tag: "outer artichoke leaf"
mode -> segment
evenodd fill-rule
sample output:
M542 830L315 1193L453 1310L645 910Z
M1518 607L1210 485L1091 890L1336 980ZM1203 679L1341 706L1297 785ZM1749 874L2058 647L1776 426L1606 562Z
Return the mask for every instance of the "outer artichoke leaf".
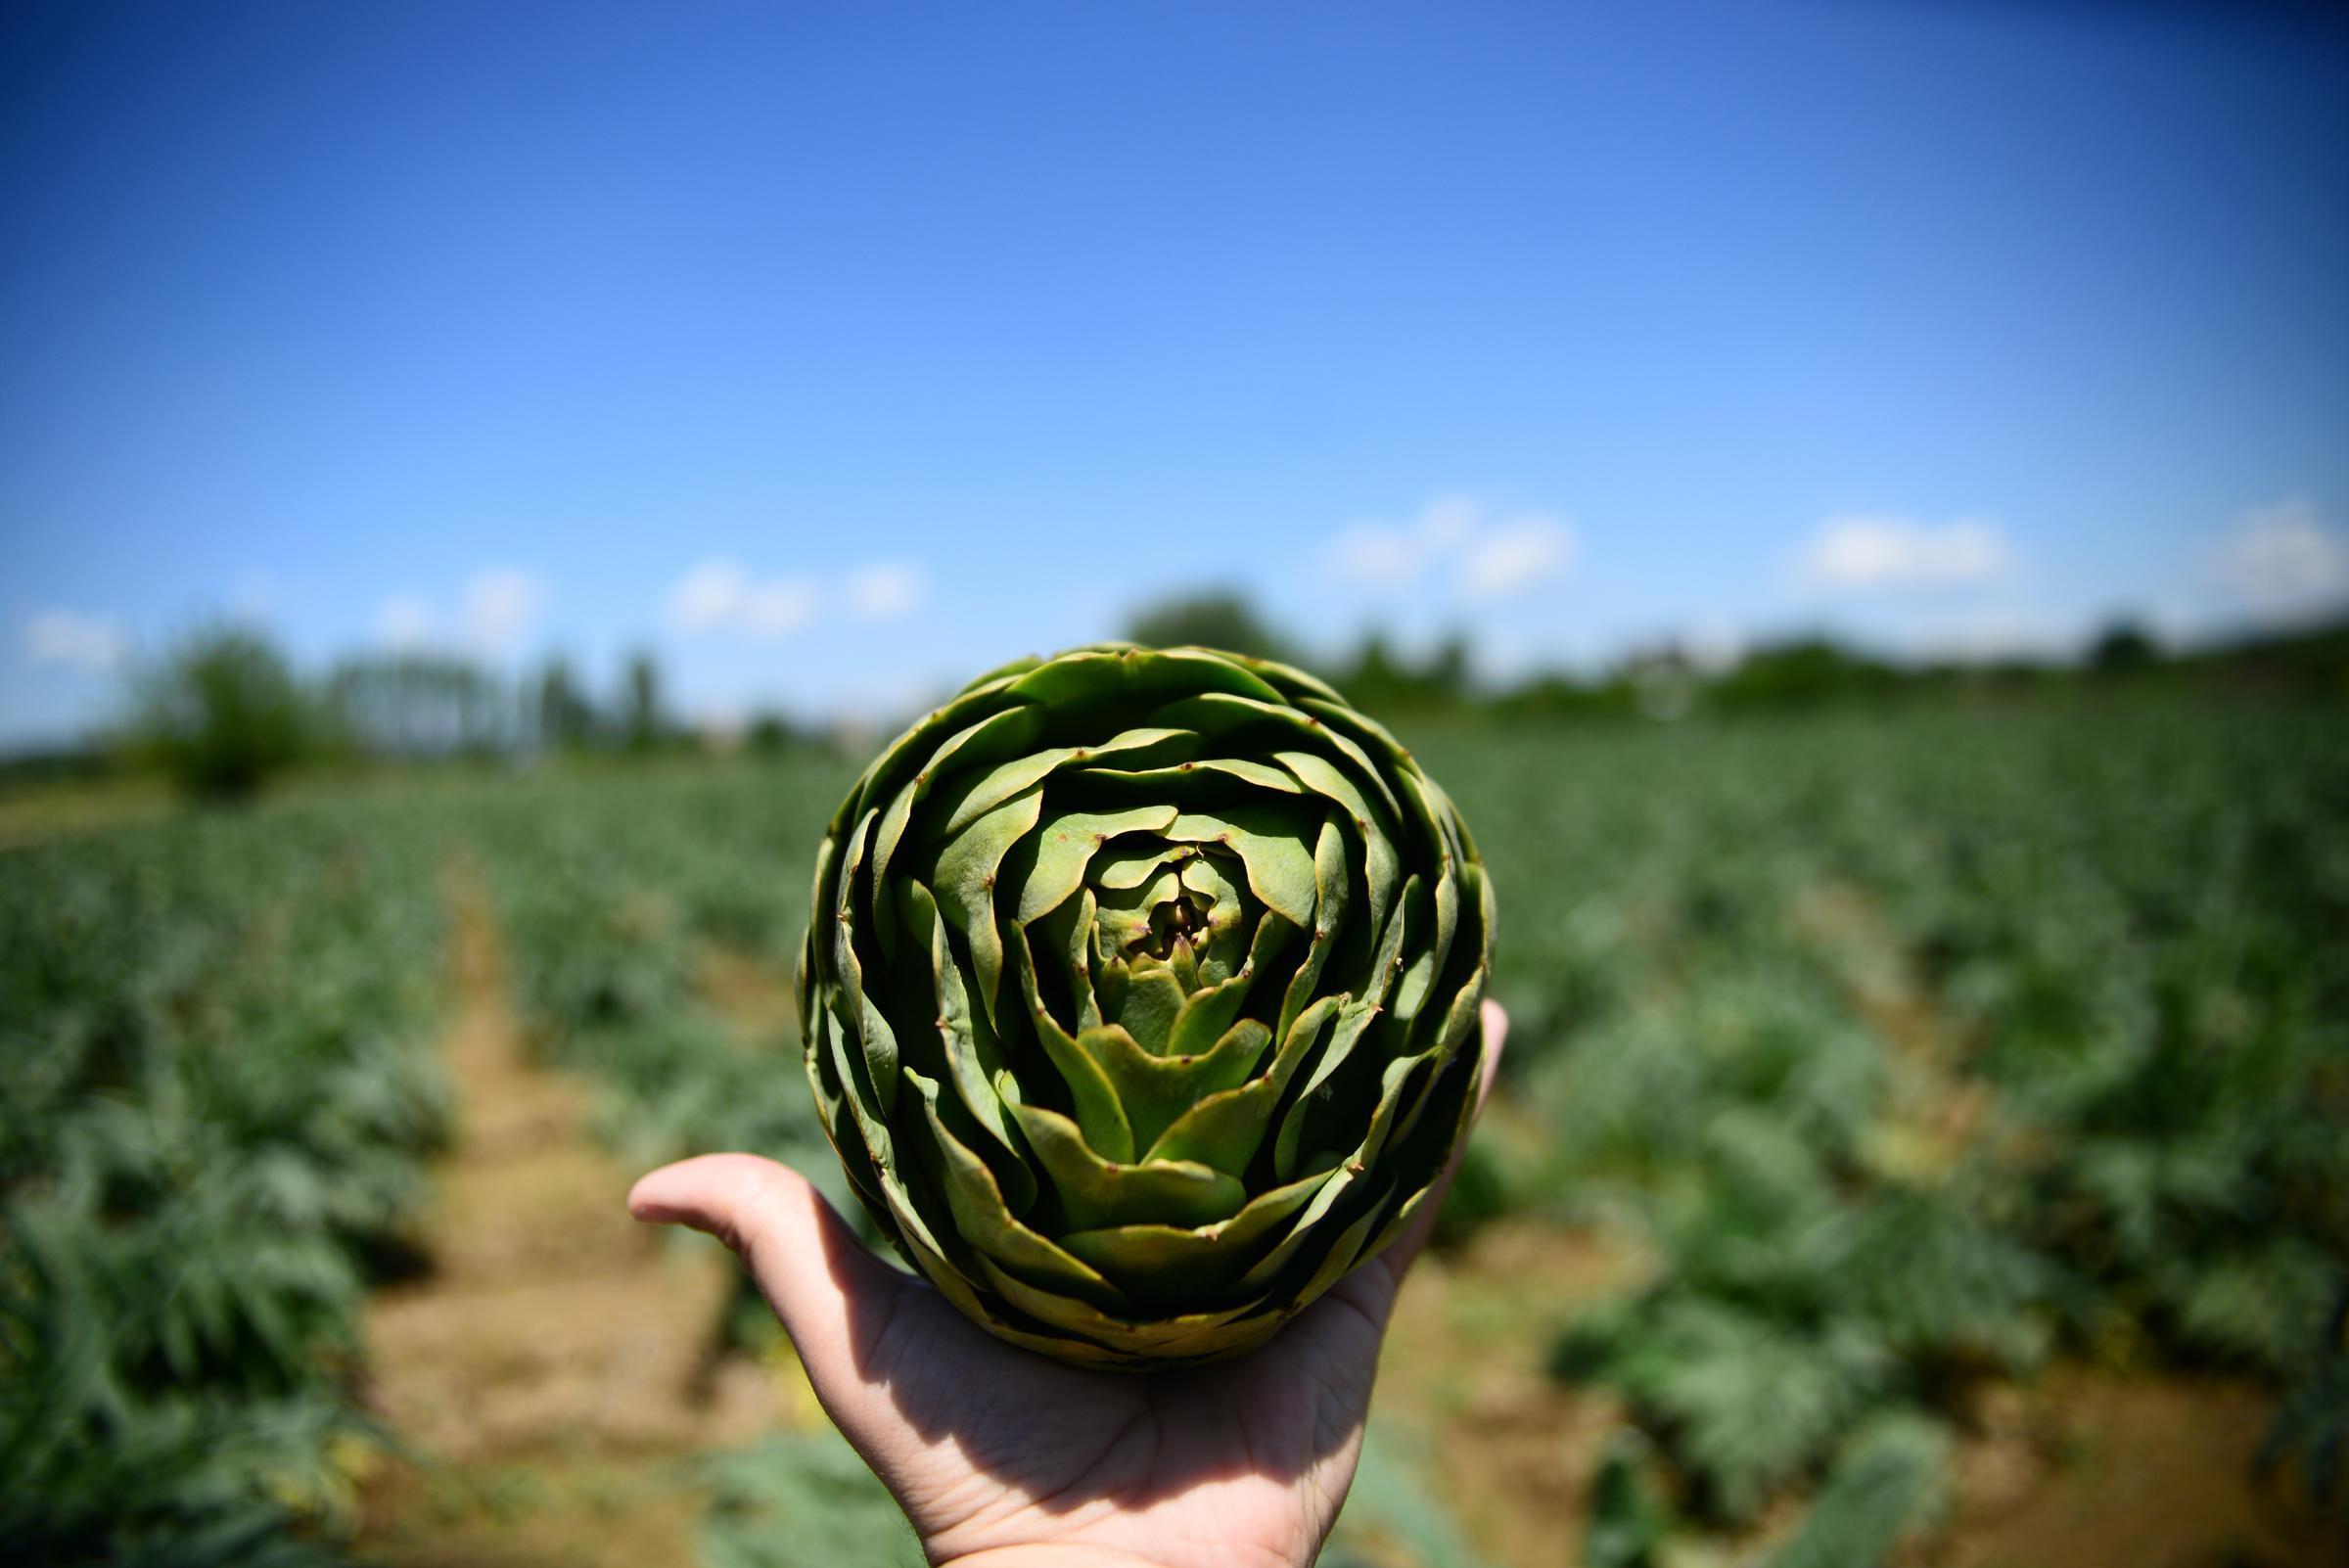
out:
M1434 982L1440 955L1436 947L1435 915L1438 899L1418 878L1412 879L1400 920L1405 936L1396 959L1396 981L1389 1006L1388 1023L1405 1030L1418 1013ZM1438 884L1449 891L1449 881Z
M1295 1293L1294 1300L1300 1308L1317 1299L1364 1258L1367 1241L1383 1218L1379 1206L1374 1204L1337 1234L1313 1274Z
M1110 840L1123 834L1161 831L1173 822L1177 812L1173 806L1146 806L1116 812L1074 812L1046 813L1035 834L1025 842L1036 846L1033 863L1018 886L1015 922L1024 926L1058 906L1083 884L1088 865Z
M842 1082L841 1069L846 1060L845 1041L834 1038L846 1034L828 1013L808 1024L808 1047L803 1055L823 1129L860 1201L874 1214L882 1231L887 1232L886 1206L875 1185L874 1159L862 1133L848 1085Z
M1084 768L1084 777L1123 789L1138 790L1187 806L1203 804L1227 787L1221 780L1235 779L1255 788L1290 795L1301 793L1297 782L1281 770L1240 758L1201 758L1165 766L1146 768Z
M1337 1024L1307 1081L1283 1116L1275 1144L1274 1171L1281 1180L1293 1179L1301 1174L1304 1149L1302 1142L1309 1121L1317 1107L1325 1107L1338 1096L1337 1076L1355 1054L1357 1045L1379 1017L1379 1008L1367 999L1351 999L1339 1010Z
M1245 866L1249 888L1258 899L1301 928L1312 925L1315 891L1312 849L1307 847L1316 831L1314 818L1291 807L1265 804L1239 806L1217 812L1187 812L1177 818L1165 835L1175 842L1221 844L1237 853Z
M1186 1226L1210 1223L1236 1214L1247 1201L1247 1189L1235 1178L1206 1166L1184 1162L1115 1164L1101 1160L1085 1143L1076 1123L1060 1114L1036 1106L1013 1106L1013 1111L1059 1197L1072 1228L1092 1228L1152 1222Z
M1396 773L1404 786L1403 794L1407 807L1405 814L1422 840L1427 857L1437 859L1448 872L1461 859L1456 834L1451 825L1454 818L1449 804L1425 777L1412 768Z
M1258 1021L1241 1019L1204 1054L1176 1057L1149 1053L1117 1025L1084 1031L1078 1042L1100 1066L1116 1088L1137 1148L1147 1149L1169 1126L1202 1099L1245 1082L1263 1056L1270 1032Z
M803 938L796 981L799 1015L802 1020L812 1019L816 1008L815 992L828 948L818 948L819 934L828 931L826 912L835 901L833 876L839 860L840 839L828 833L818 844L810 888L809 922Z
M1078 1008L1078 1029L1099 1022L1091 970L1094 918L1094 896L1088 888L1074 901L1066 902L1039 919L1028 930L1036 962L1065 982L1066 990Z
M972 768L989 766L1027 751L1041 732L1044 716L1039 709L1024 705L998 711L949 736L928 755L920 769L898 787L891 800L876 840L874 863L877 882L889 867L908 829L914 809L942 780L967 781Z
M1314 697L1333 702L1344 701L1338 691L1310 673L1280 661L1249 657L1241 660L1251 670L1281 690L1283 696L1293 703L1307 697Z
M941 909L962 932L970 952L973 976L983 1009L992 1020L1003 958L992 895L1001 863L1014 843L1033 830L1041 812L1041 791L1032 790L973 821L939 853L934 892Z
M1264 1336L1250 1332L1265 1309L1260 1301L1219 1311L1165 1317L1150 1315L1128 1318L1102 1313L1082 1301L1036 1288L983 1257L977 1260L984 1279L997 1289L1010 1306L1053 1329L1069 1333L1155 1365L1225 1353L1233 1344L1255 1344Z
M1440 1033L1429 1048L1416 1058L1435 1061L1440 1071L1448 1065L1471 1036L1481 1037L1480 1005L1487 983L1487 974L1481 967L1457 992L1443 1014L1444 1022ZM1398 1123L1396 1136L1407 1136L1415 1127L1423 1107L1416 1102L1405 1109ZM1432 1078L1428 1092L1432 1094Z
M1361 847L1368 928L1373 934L1383 930L1402 871L1402 862L1397 849L1395 819L1368 801L1346 775L1322 757L1311 752L1290 751L1277 754L1278 760L1314 792L1337 805Z
M1428 921L1427 901L1422 893L1422 878L1415 871L1405 882L1402 895L1392 909L1360 992L1387 1009L1392 1007L1395 989L1405 969L1404 951L1414 933Z
M1064 748L1023 754L979 774L963 775L939 787L939 798L929 817L925 837L933 841L950 840L1005 803L1035 791L1062 763L1074 754L1074 749Z
M965 688L944 706L914 722L878 753L858 780L841 813L835 817L830 831L836 837L845 831L852 814L893 797L906 777L923 766L937 741L994 713L1019 705L1005 695L1009 682L981 682Z
M1006 1064L993 1031L985 1016L974 1012L948 939L946 925L927 887L907 878L902 896L909 910L924 918L930 933L926 945L932 970L937 1032L941 1041L944 1065L964 1109L999 1151L998 1167L1011 1188L1010 1201L1016 1211L1025 1212L1035 1199L1035 1178L1027 1168L1022 1145L1012 1131L993 1083Z
M1093 649L1080 650L1051 659L1013 681L1007 689L1013 696L1060 710L1112 699L1128 704L1147 702L1166 693L1207 690L1243 694L1254 698L1278 700L1280 693L1259 676L1219 654L1201 650L1158 650L1107 645Z
M1369 1132L1351 1155L1335 1159L1326 1167L1327 1178L1288 1237L1243 1278L1238 1288L1245 1292L1270 1289L1294 1255L1312 1256L1314 1248L1327 1245L1335 1253L1352 1245L1347 1268L1368 1232L1368 1226L1332 1232L1327 1225L1334 1216L1360 1200L1359 1184L1369 1179L1391 1189L1393 1177L1374 1171L1396 1109L1418 1063L1404 1061L1390 1064ZM1333 1274L1296 1295L1300 1305L1311 1300L1338 1276Z
M1318 980L1341 938L1351 898L1351 883L1348 871L1345 835L1333 820L1324 818L1317 836L1314 853L1316 892L1315 919L1309 934L1306 953L1285 991L1275 1032L1285 1039L1296 1020L1314 1000Z
M956 1137L940 1111L937 1086L917 1078L927 1120L942 1162L940 1185L946 1197L957 1234L978 1253L1057 1292L1073 1293L1110 1311L1130 1311L1130 1304L1120 1289L1092 1268L1015 1219L990 1166Z
M1118 1281L1127 1294L1146 1308L1170 1302L1197 1302L1226 1293L1268 1249L1275 1233L1306 1206L1326 1176L1321 1176L1263 1193L1231 1220L1197 1228L1134 1225L1074 1232L1061 1238L1061 1246L1104 1275Z
M1012 948L1021 979L1022 992L1040 1046L1068 1089L1077 1122L1087 1144L1106 1162L1127 1163L1134 1159L1135 1149L1131 1130L1114 1084L1095 1057L1082 1048L1052 1015L1042 999L1030 941L1021 939Z
M834 976L846 998L848 1020L855 1033L864 1060L874 1101L884 1115L894 1108L897 1089L898 1051L894 1032L863 988L861 964L854 949L855 917L851 897L877 813L868 811L859 823L845 852L839 886L840 905L833 929Z
M1331 751L1353 765L1359 779L1387 807L1391 816L1400 816L1402 809L1379 767L1349 734L1327 725L1305 707L1256 701L1247 698L1210 694L1167 704L1151 715L1154 721L1197 729L1210 744L1256 723L1274 723L1305 738L1313 749Z

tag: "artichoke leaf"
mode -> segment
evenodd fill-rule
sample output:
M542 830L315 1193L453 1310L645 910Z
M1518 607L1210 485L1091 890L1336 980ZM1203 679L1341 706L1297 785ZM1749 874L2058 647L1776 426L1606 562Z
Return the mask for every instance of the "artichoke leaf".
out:
M1148 1147L1146 1158L1188 1159L1241 1176L1254 1159L1289 1083L1327 1021L1337 1016L1346 998L1334 996L1321 999L1298 1019L1269 1065L1260 1072L1251 1064L1251 1076L1237 1085L1203 1094L1162 1130Z
M1316 794L1336 804L1343 814L1343 826L1351 829L1361 849L1368 928L1374 934L1383 929L1403 872L1393 817L1374 805L1337 768L1324 758L1310 752L1289 751L1276 754L1277 759Z
M1077 1231L1061 1237L1061 1247L1104 1275L1119 1281L1126 1293L1146 1305L1169 1300L1193 1300L1225 1292L1266 1253L1276 1231L1304 1208L1328 1177L1325 1173L1260 1194L1232 1219L1193 1229L1152 1224Z
M1247 785L1284 795L1301 793L1297 780L1276 768L1239 758L1200 758L1164 766L1145 768L1089 767L1082 770L1083 776L1123 790L1144 791L1153 796L1184 804L1201 803L1213 797L1220 779L1235 779Z
M1033 861L1017 884L1016 923L1025 926L1058 906L1082 887L1088 865L1110 840L1128 833L1158 832L1172 824L1177 812L1173 806L1146 807L1116 812L1067 812L1044 815L1036 830L1023 845L1035 845Z
M948 928L929 890L917 881L906 880L903 897L908 909L930 929L927 946L932 970L937 1031L942 1044L944 1065L963 1107L1002 1154L1000 1178L1010 1183L1013 1209L1024 1213L1035 1198L1035 1178L1026 1166L1022 1145L1009 1127L994 1082L1006 1065L994 1032L983 1014L974 1013L947 936Z
M1163 1056L1168 1052L1175 1021L1180 1014L1185 999L1179 983L1171 967L1147 957L1128 961L1128 981L1122 1003L1116 1011L1115 1023L1152 1056Z
M834 932L834 975L848 1001L848 1020L859 1042L875 1105L885 1115L895 1108L898 1052L894 1031L863 989L861 963L854 949L855 918L851 896L877 812L868 811L858 824L845 853L839 888L840 905Z
M1007 1203L994 1169L954 1135L939 1109L939 1085L909 1072L921 1095L926 1117L941 1162L939 1184L945 1195L957 1234L975 1251L1029 1279L1062 1293L1074 1293L1111 1312L1130 1310L1123 1291L1100 1272L1019 1221Z
M1194 811L1179 815L1165 835L1175 842L1222 844L1238 855L1245 867L1249 889L1265 906L1276 910L1298 927L1311 926L1315 890L1312 852L1305 847L1303 829L1312 822L1294 807L1270 805L1245 805L1216 812Z
M1285 1039L1297 1019L1314 1000L1318 979L1341 939L1351 897L1344 833L1333 820L1323 819L1313 854L1316 891L1315 918L1310 933L1307 953L1285 992L1275 1031Z
M1034 1105L1011 1108L1059 1197L1072 1228L1094 1228L1143 1222L1161 1222L1186 1226L1209 1223L1235 1215L1247 1201L1247 1190L1235 1177L1190 1161L1118 1164L1103 1161L1087 1147L1076 1123L1058 1113Z
M1104 1160L1114 1163L1130 1163L1135 1153L1132 1131L1112 1081L1094 1056L1082 1048L1072 1035L1063 1029L1043 1001L1030 942L1023 937L1013 946L1025 999L1041 1048L1068 1088L1077 1123L1087 1144Z
M1270 1040L1269 1029L1257 1020L1240 1019L1204 1053L1179 1057L1148 1052L1124 1030L1114 1025L1082 1032L1077 1042L1100 1067L1115 1087L1137 1148L1147 1149L1169 1126L1203 1099L1246 1082Z
M1033 789L974 821L944 847L938 857L933 891L942 911L959 928L966 941L983 1009L992 1021L1003 959L1002 945L992 899L1001 864L1014 843L1033 830L1041 813L1041 791Z
M1402 807L1363 748L1342 729L1327 726L1321 718L1304 709L1229 695L1210 693L1167 704L1151 715L1155 721L1194 728L1211 744L1254 725L1274 724L1299 734L1313 749L1330 751L1351 764L1356 776L1385 804L1391 818L1401 816Z
M1171 692L1209 690L1278 701L1281 693L1262 678L1215 653L1189 649L1153 650L1128 646L1103 646L1077 650L1044 663L1015 679L1006 689L1011 697L1062 709L1114 700L1128 704L1145 702Z

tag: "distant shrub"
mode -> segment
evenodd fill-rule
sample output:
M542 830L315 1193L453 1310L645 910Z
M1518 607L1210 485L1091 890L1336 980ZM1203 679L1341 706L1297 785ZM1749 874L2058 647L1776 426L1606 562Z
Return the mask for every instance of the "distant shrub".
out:
M310 756L320 740L309 702L283 653L263 635L248 628L221 626L196 632L134 678L131 729L135 750L188 794L212 799L248 798L267 779Z

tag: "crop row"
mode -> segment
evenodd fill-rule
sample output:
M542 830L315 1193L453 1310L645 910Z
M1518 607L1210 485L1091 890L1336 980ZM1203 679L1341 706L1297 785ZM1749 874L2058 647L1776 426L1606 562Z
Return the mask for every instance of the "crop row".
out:
M378 813L363 832L330 812L305 807L250 817L205 816L11 852L0 868L0 1557L26 1562L287 1563L333 1560L363 1453L381 1440L359 1411L357 1321L366 1287L409 1261L414 1218L429 1191L424 1160L446 1137L450 1096L429 1050L441 939L431 828L402 813Z

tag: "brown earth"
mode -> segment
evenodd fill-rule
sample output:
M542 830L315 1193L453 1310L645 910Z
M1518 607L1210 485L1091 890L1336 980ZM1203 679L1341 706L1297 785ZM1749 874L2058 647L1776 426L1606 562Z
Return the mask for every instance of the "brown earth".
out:
M713 1449L741 1444L772 1426L789 1402L788 1390L754 1361L716 1355L714 1329L733 1282L733 1266L713 1243L651 1231L627 1218L623 1198L632 1177L590 1139L586 1087L533 1063L508 1008L494 928L477 878L462 869L450 877L456 1014L442 1048L460 1096L458 1139L438 1170L438 1194L424 1239L434 1267L428 1276L379 1296L369 1313L370 1406L416 1456L385 1467L364 1489L362 1548L375 1559L409 1566L688 1563L703 1498L689 1461Z

